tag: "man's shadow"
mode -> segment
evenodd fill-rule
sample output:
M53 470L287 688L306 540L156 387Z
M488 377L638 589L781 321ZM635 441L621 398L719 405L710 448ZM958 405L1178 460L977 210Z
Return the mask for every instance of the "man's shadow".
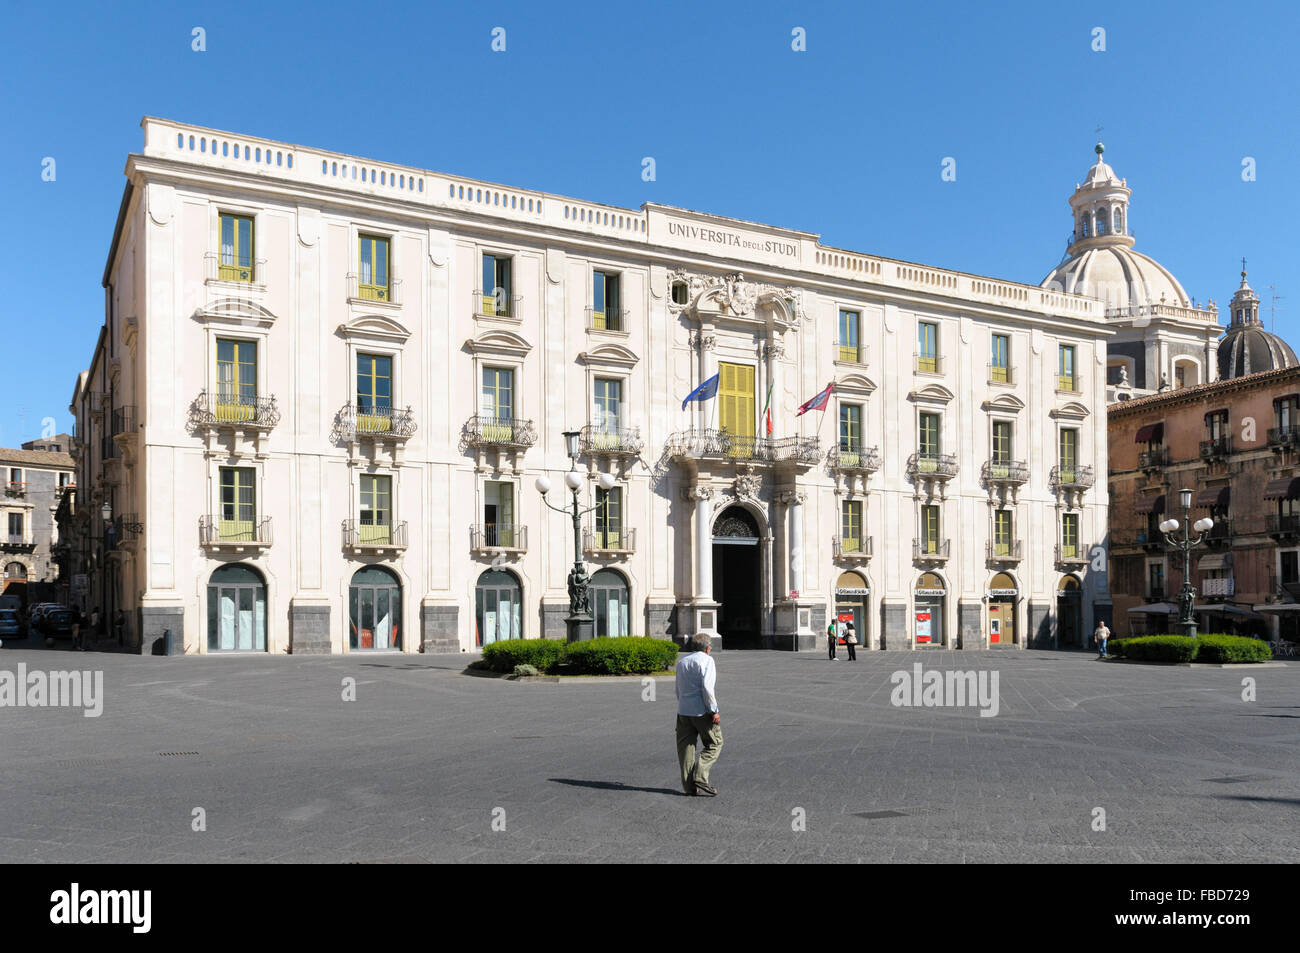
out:
M634 792L655 793L674 796L685 796L684 792L668 788L639 787L618 782L598 781L558 778L551 778L550 781L568 785L595 789Z

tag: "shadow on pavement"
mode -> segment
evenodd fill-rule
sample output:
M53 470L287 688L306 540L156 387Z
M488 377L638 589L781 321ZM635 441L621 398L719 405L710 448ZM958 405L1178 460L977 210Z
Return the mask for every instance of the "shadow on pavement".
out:
M680 797L685 796L684 792L669 788L654 788L629 785L619 782L596 781L560 778L551 778L550 781L568 785L596 789L635 792L656 793Z

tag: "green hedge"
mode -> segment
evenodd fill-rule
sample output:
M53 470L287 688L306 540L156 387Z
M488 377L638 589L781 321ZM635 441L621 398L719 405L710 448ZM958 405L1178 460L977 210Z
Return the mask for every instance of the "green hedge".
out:
M673 641L643 637L619 637L615 638L600 638L569 644L566 656L566 665L583 674L642 674L662 671L673 665L678 655L678 647Z
M1123 641L1122 651L1125 658L1137 660L1171 662L1190 662L1197 656L1198 640L1187 636L1167 635L1134 637Z
M1216 633L1205 633L1194 639L1184 636L1171 635L1143 636L1109 641L1107 650L1110 655L1145 661L1183 662L1194 661L1205 663L1256 662L1272 660L1272 649L1266 640Z
M514 673L518 665L530 665L542 673L553 673L562 666L568 672L576 674L624 674L657 672L669 668L677 658L678 648L673 641L644 637L622 637L618 638L601 638L570 644L561 640L537 639L505 640L484 646L482 660L489 669L497 672Z
M1218 663L1255 662L1272 660L1272 649L1267 641L1246 637L1217 634L1207 634L1199 637L1200 646L1196 658L1198 662Z
M483 660L492 671L508 673L513 673L517 665L525 664L532 665L542 672L546 672L558 664L564 658L566 643L561 640L539 639L517 639L499 641L483 647Z

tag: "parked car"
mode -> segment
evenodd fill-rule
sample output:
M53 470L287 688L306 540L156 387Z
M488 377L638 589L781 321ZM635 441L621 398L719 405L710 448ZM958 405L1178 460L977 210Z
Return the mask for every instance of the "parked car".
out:
M41 620L44 614L54 605L50 603L38 603L33 605L29 606L27 619L29 627L35 631L40 631L41 627Z
M6 638L23 638L25 634L25 628L17 610L11 609L0 609L0 639Z
M62 607L57 607L42 614L41 631L47 638L72 638L74 621L74 614L69 610Z

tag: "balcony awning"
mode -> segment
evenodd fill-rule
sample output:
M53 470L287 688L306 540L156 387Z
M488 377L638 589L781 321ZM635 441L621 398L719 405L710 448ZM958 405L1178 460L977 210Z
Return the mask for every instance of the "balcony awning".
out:
M1221 604L1205 604L1196 607L1195 612L1200 613L1211 613L1227 615L1250 619L1263 619L1264 617L1258 612L1231 604L1225 603Z
M1207 554L1202 556L1197 563L1197 568L1204 571L1211 570L1221 570L1231 565L1229 553L1221 553L1217 554Z
M1300 498L1300 477L1288 477L1270 481L1266 486L1263 493L1263 499L1293 499Z
M1221 487L1210 487L1198 490L1194 498L1194 507L1212 507L1216 506L1227 507L1230 501L1230 487L1223 486Z
M1152 495L1138 498L1135 504L1134 512L1140 514L1157 513L1155 514L1164 513L1166 497L1163 493L1159 495Z
M1135 437L1135 443L1145 443L1160 442L1163 437L1163 422L1145 425L1138 430Z

